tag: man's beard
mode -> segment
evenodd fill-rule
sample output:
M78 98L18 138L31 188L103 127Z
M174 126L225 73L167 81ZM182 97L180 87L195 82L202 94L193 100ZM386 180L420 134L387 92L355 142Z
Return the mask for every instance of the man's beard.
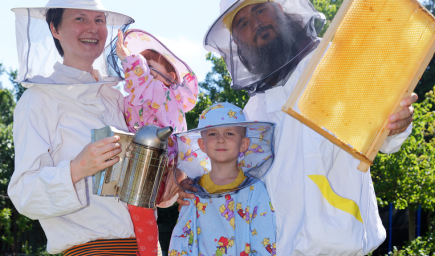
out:
M239 57L242 57L244 63L247 68L252 74L259 75L263 76L269 74L283 66L286 62L288 53L290 52L291 46L285 39L282 35L277 34L273 40L267 44L261 47L253 47L249 46L245 47L239 47Z
M302 18L298 16L284 14L284 15L278 18L278 25L274 28L276 36L269 42L261 47L248 45L241 42L238 43L238 54L240 59L249 72L253 74L258 75L263 78L278 70L294 57L298 53L292 53L292 49L295 43L297 35L302 29ZM257 35L267 28L261 27L257 31Z

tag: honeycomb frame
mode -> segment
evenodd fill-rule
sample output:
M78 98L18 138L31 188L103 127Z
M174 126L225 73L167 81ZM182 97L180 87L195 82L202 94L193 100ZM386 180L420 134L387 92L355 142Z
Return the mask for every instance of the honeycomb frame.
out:
M282 110L317 132L362 162L357 168L361 171L366 172L372 163L389 132L386 128L388 121L388 116L401 110L400 101L411 94L430 61L435 51L435 18L416 0L344 0L340 8L318 47L314 52L308 64ZM373 95L373 87L360 87L361 77L372 77L379 73L386 72L390 74L389 64L398 69L403 66L408 72L397 74L395 80L407 76L399 81L386 81L385 86L392 85L386 89L384 96L380 94L381 99L375 104L366 98L359 101L351 98L350 104L343 104L344 100L336 99L334 97L325 97L326 93L337 93L336 88L332 86L330 81L337 77L338 82L344 84L347 95L355 98L355 92L362 88ZM399 40L403 37L419 44L424 36L424 45L418 54L414 54L415 45L403 47L396 54L400 57L392 56L389 41L376 44L370 41L373 37L394 36L386 33L395 33L394 29L402 29ZM371 107L376 121L369 125L370 136L363 137L361 130L356 136L354 132L357 128L354 121L353 130L343 126L350 124L355 119L362 122L368 118L361 110ZM371 56L382 47L389 55L383 59L382 65L388 70L379 69L379 65L371 67L367 61L363 62L369 55L354 53L358 46L365 52L370 52ZM343 80L342 77L355 77L355 69L361 73L358 80ZM391 16L391 12L402 10L410 16L401 15ZM383 103L385 95L391 96L381 109L377 107ZM349 65L336 66L342 59L348 61ZM347 31L351 31L351 40L344 40ZM328 110L326 103L336 106L334 111ZM406 35L411 34L408 39L402 35L406 32L407 26L411 28ZM409 61L411 56L416 60L410 63L403 63L403 59ZM422 32L415 27L414 23L423 27ZM333 102L318 102L330 98ZM347 113L348 117L344 118L340 111ZM372 80L379 83L382 79L378 78ZM349 111L356 106L361 109ZM366 70L361 71L360 66L364 66ZM342 125L329 125L334 122ZM397 26L398 22L402 22L400 27ZM369 73L366 68L372 68ZM317 90L320 85L323 90ZM354 49L353 52L345 49ZM335 117L338 121L334 120L331 116ZM334 41L329 45L334 36ZM307 103L320 105L315 106Z

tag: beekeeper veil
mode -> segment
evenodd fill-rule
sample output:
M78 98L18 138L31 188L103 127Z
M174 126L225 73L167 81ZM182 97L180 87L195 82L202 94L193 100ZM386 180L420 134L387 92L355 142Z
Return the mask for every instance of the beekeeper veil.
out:
M199 118L198 128L182 133L175 134L177 139L178 151L178 165L174 177L184 177L185 175L193 180L193 185L198 191L188 191L203 198L221 197L227 194L236 193L242 189L250 186L262 178L268 171L274 160L274 134L275 124L268 122L247 121L242 109L230 103L217 103L203 110ZM229 190L226 189L209 193L199 182L202 176L211 171L211 161L207 154L201 150L198 143L198 139L202 138L202 132L208 129L228 126L245 128L245 137L250 139L249 146L244 152L240 152L237 159L237 168L244 173L246 177L242 183L238 186ZM183 189L176 179L176 184Z
M32 85L32 78L39 77L49 77L54 71L53 67L56 62L62 63L63 59L56 48L54 40L46 20L47 10L60 8L69 9L79 9L103 12L105 16L108 33L105 44L106 48L116 38L118 29L126 30L129 24L133 23L134 19L126 15L106 10L100 0L50 0L45 7L13 8L12 11L15 12L16 22L16 37L18 53L19 66L17 82L21 82L24 86L28 87ZM98 70L102 76L108 76L108 69L105 56L105 49L101 55L93 62L93 68Z
M251 96L258 92L262 92L276 85L283 85L298 63L309 53L315 49L319 42L317 35L320 31L325 21L324 15L316 11L309 0L221 0L220 7L220 16L214 23L206 34L204 40L204 45L207 50L219 53L224 59L232 79L232 89L245 89Z

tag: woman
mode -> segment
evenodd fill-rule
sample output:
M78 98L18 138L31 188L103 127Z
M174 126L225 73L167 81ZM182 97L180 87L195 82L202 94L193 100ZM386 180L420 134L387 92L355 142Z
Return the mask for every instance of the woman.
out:
M23 31L17 30L18 48L20 59L19 80L29 89L23 94L14 112L15 170L8 188L8 193L18 211L30 218L39 220L48 239L47 252L54 253L96 255L136 255L137 245L134 236L134 228L126 205L111 197L102 197L92 194L92 175L101 170L114 164L120 160L115 156L120 153L119 137L114 136L91 144L91 129L98 129L110 125L122 130L127 130L123 114L123 95L112 86L119 84L119 78L108 77L103 52L108 38L114 39L118 28L124 29L135 20L125 15L106 11L99 0L50 0L44 8L18 8L12 10L16 13L17 27L23 26ZM146 255L157 255L156 249ZM63 64L54 61L59 59ZM154 238L157 244L159 238Z

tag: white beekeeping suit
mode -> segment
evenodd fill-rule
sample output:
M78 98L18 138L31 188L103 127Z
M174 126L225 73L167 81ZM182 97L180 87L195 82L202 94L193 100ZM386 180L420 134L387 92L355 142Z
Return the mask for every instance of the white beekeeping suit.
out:
M47 10L51 8L68 8L103 12L106 18L107 31L106 48L110 45L116 36L119 28L124 30L134 21L131 17L106 10L99 0L50 0L45 7L35 8L15 8L17 44L20 65L17 81L28 87L15 108L14 119L15 169L8 188L8 193L14 205L20 213L30 218L39 220L48 240L47 249L49 253L59 253L73 246L100 239L121 239L135 236L132 222L126 205L110 197L102 197L92 194L92 175L73 184L71 174L70 163L85 146L91 142L91 129L98 129L110 125L122 130L127 130L123 113L123 95L113 87L121 80L117 77L108 77L105 52L93 62L93 74L62 64L62 58L56 49L51 32L45 19Z
M277 230L277 255L364 255L375 249L385 240L386 234L379 216L375 194L370 174L358 171L357 167L360 162L300 122L280 110L302 74L320 40L317 35L324 23L324 15L317 12L308 0L238 0L222 0L220 16L205 35L204 44L206 49L218 53L224 58L233 81L232 89L246 89L251 97L244 110L248 120L276 122L275 137L275 160L270 170L263 178L276 212ZM406 131L398 135L388 137L381 149L385 153L396 153L411 131L411 125ZM245 33L243 29L252 25L256 30L255 36Z

